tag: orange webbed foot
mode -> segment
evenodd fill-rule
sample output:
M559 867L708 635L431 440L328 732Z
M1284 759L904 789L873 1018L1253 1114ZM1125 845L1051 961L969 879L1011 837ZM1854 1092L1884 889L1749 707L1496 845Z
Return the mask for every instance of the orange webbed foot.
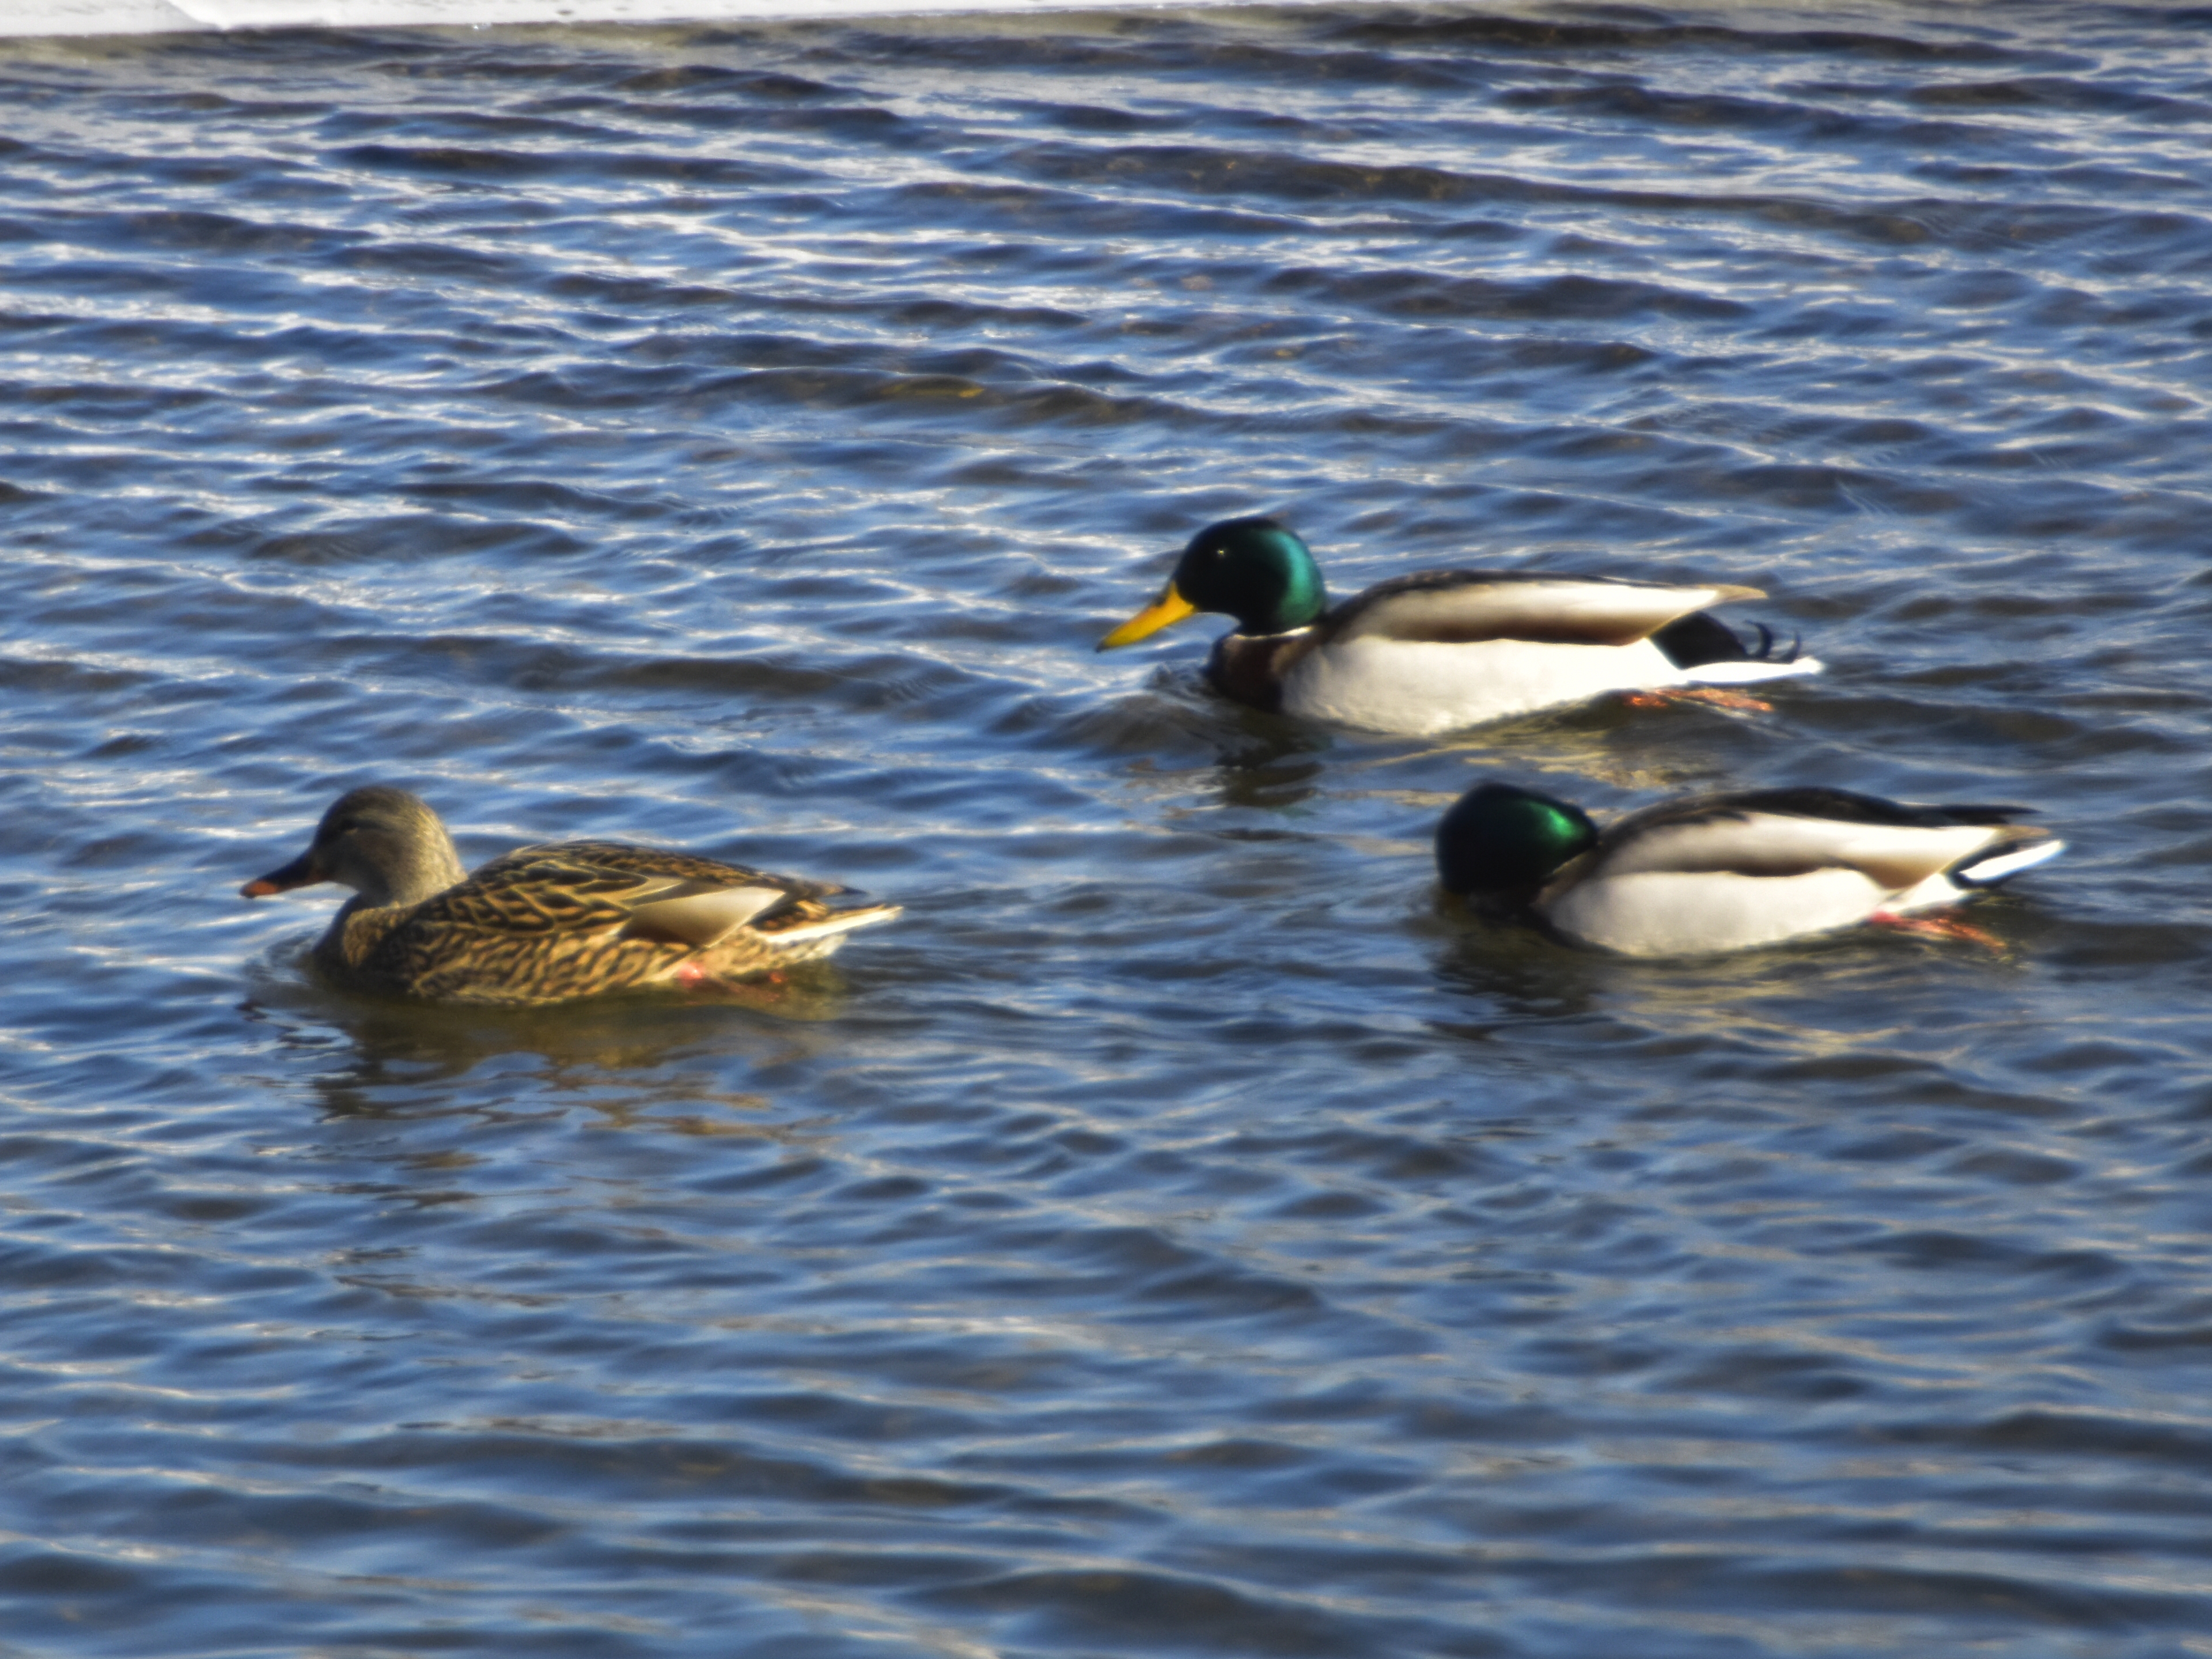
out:
M1713 687L1694 687L1628 692L1624 698L1628 706L1641 708L1658 708L1676 702L1695 702L1730 711L1747 713L1771 713L1772 704L1746 694Z
M1871 924L1899 932L1934 938L1956 939L1976 944L2002 954L2006 948L2002 941L1990 932L1953 916L1908 916L1880 910L1869 919Z

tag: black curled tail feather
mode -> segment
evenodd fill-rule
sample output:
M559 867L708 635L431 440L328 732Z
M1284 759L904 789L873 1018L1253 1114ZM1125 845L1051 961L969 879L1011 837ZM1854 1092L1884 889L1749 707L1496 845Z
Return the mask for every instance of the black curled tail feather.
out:
M1652 634L1650 639L1677 668L1688 669L1718 662L1755 661L1785 663L1796 660L1801 653L1802 638L1794 636L1786 648L1781 646L1775 633L1764 623L1751 623L1758 635L1756 646L1748 645L1741 635L1708 612L1698 611L1679 618Z

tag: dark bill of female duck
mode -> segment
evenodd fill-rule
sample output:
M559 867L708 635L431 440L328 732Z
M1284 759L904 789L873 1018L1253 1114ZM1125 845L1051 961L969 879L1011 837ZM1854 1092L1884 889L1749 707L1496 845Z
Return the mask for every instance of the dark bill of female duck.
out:
M1820 672L1821 665L1760 629L1754 646L1706 613L1707 606L1763 596L1759 589L1725 584L1681 586L1461 569L1421 572L1384 581L1332 608L1319 568L1304 541L1279 520L1258 516L1215 523L1190 539L1159 598L1102 638L1100 651L1132 644L1200 611L1231 616L1237 627L1216 643L1206 672L1222 694L1254 707L1367 729L1413 734L1439 732L1619 691L1733 685Z
M421 798L398 788L372 785L347 793L325 812L305 854L240 890L257 898L328 880L356 890L314 949L314 963L331 981L349 988L453 1003L536 1005L653 985L690 986L748 978L830 955L851 930L896 918L901 907L886 903L836 909L820 901L849 890L674 851L612 842L578 842L523 847L467 873L441 819Z
M1532 917L1566 940L1640 957L1691 955L1759 946L1866 922L1889 923L1955 904L2061 852L2065 845L2049 832L2012 822L2031 810L2011 805L1909 805L1835 788L1801 787L1713 794L1668 801L1631 815L1601 830L1578 805L1536 792L1490 781L1474 787L1446 812L1435 834L1439 879L1443 890Z

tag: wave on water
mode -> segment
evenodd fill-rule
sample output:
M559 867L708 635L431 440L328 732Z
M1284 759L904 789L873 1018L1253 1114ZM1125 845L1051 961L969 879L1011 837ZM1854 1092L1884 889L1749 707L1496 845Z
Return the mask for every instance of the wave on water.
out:
M0 37L134 34L251 29L509 27L546 24L570 27L599 24L738 23L976 15L1017 15L1098 9L1095 0L0 0ZM1146 0L1146 9L1222 5L1224 0Z
M2212 93L2203 9L2057 4L1920 8L1271 6L522 28L294 27L0 41L0 1651L46 1656L1062 1656L1987 1654L2173 1659L2212 1631L2211 1346L2212 636ZM1760 689L1765 708L1594 702L1431 740L1353 733L1224 702L1203 682L1206 623L1097 654L1200 525L1259 511L1294 520L1340 594L1421 568L1474 566L1758 587L1726 615L1802 639L1827 672ZM846 882L905 914L784 982L535 1010L429 1009L336 994L307 962L337 890L244 900L343 788L378 781L422 793L469 861L571 836L656 843ZM1428 837L1448 802L1493 775L1614 812L1700 790L1811 785L2033 808L2069 850L1976 905L1981 942L1857 931L1729 957L1618 961L1440 902ZM244 23L197 0L41 15Z

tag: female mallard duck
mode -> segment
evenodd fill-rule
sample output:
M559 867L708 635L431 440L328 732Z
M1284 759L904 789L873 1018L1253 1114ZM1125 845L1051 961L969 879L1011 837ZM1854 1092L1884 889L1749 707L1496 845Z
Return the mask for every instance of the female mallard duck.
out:
M1819 661L1778 648L1765 629L1755 650L1704 611L1705 606L1764 595L1756 588L1723 585L1680 586L1516 573L1445 570L1417 573L1378 584L1331 609L1320 571L1303 539L1277 520L1258 516L1216 523L1191 539L1159 599L1103 636L1101 651L1134 642L1198 611L1226 613L1238 626L1214 646L1207 677L1223 694L1251 706L1377 731L1425 735L1584 699L1607 691L1745 683L1820 672Z
M834 910L817 901L846 890L680 853L611 842L576 842L524 847L466 874L444 824L425 801L401 789L372 785L346 793L325 813L308 850L291 863L242 887L253 898L327 880L356 889L313 951L319 967L346 988L463 1004L541 1004L643 986L738 979L830 955L848 931L896 917L900 907L884 904Z
M1631 815L1601 833L1581 808L1545 795L1492 781L1474 787L1443 816L1435 840L1441 884L1447 890L1522 907L1569 939L1633 956L1675 956L1744 948L1952 903L2059 853L2065 844L2045 831L2012 823L2027 808L1982 805L1912 806L1832 788L1803 787L1707 795L1667 802ZM1941 930L1972 934L1954 923Z

